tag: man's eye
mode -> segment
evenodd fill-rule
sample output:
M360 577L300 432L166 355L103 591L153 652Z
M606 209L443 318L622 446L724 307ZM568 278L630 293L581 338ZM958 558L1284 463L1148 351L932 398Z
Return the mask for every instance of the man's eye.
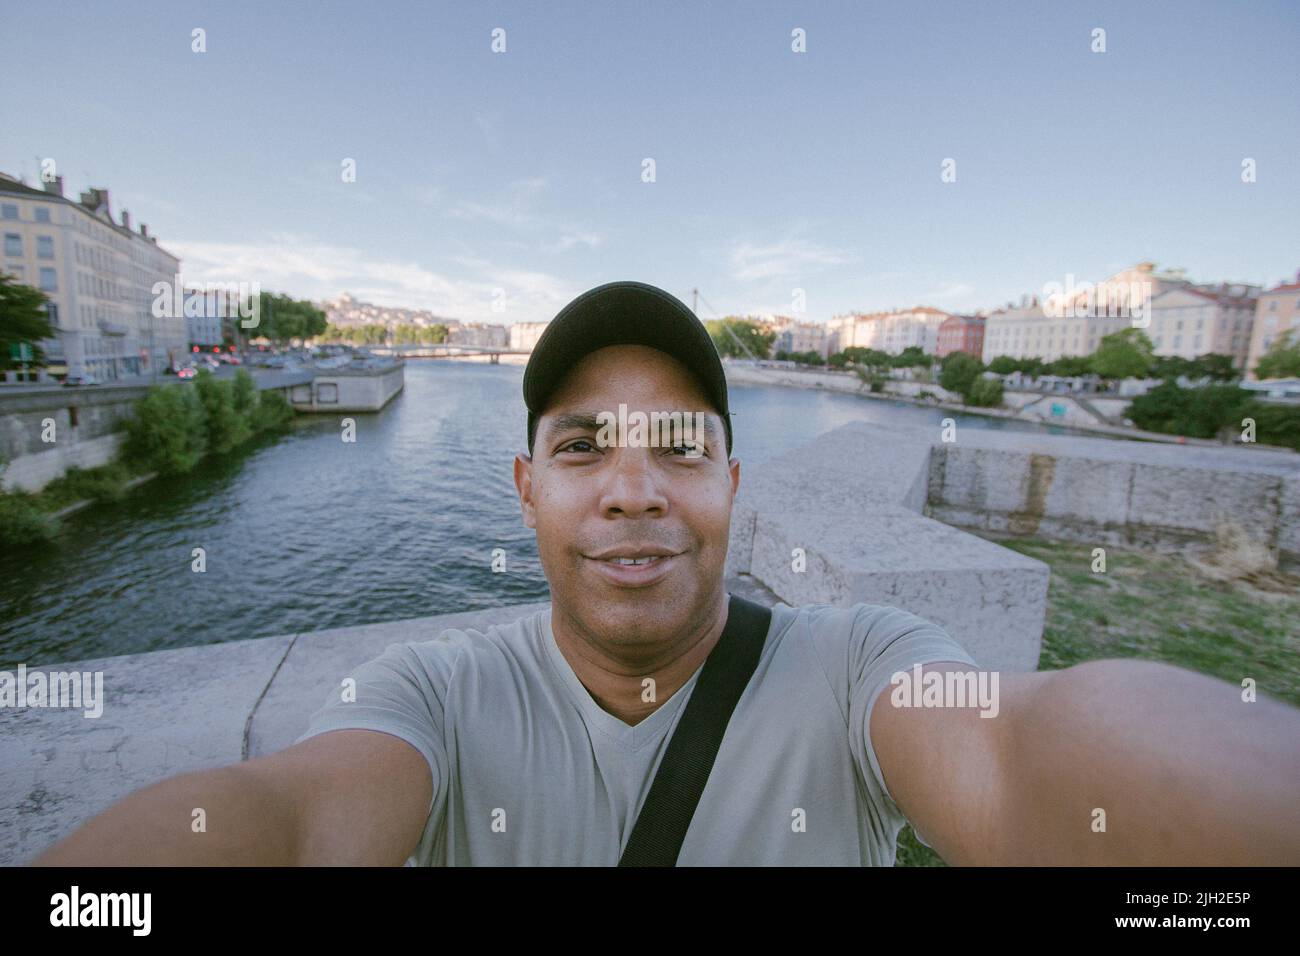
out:
M688 443L686 444L679 444L672 446L671 450L675 453L680 450L682 453L682 457L687 457L698 458L704 456L704 447Z
M591 452L597 450L595 445L592 442L585 440L576 440L560 450L562 451ZM585 448L578 446L586 446Z

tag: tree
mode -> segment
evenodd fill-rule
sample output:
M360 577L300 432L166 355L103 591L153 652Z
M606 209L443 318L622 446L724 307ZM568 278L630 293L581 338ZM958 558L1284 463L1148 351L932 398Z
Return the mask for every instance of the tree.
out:
M730 317L718 320L709 320L706 325L720 356L727 357L765 359L769 357L771 346L777 337L775 332L761 330L757 323Z
M965 403L972 406L981 407L997 407L1002 405L1003 397L1003 385L1000 380L991 378L979 377L972 384L969 391L965 396Z
M1063 356L1044 366L1044 370L1047 374L1065 377L1076 377L1089 374L1092 370L1091 356Z
M46 310L48 297L38 289L17 282L0 270L0 369L14 368L23 364L44 365L44 355L38 344L41 340L53 338L55 333ZM30 348L31 358L25 360L13 354L24 344Z
M1000 375L1005 375L1013 373L1020 370L1020 360L1019 360L1004 355L993 358L988 365L988 370Z
M1154 365L1153 342L1139 329L1127 328L1103 337L1096 351L1091 357L1091 367L1093 372L1105 379L1144 378L1149 374Z
M1296 335L1297 329L1290 329L1279 336L1257 363L1255 371L1257 378L1262 379L1300 377L1300 336Z
M275 343L283 344L293 339L302 340L319 336L327 331L326 313L314 307L309 301L294 300L285 295L262 292L260 298L259 323L255 331Z
M966 397L974 384L984 370L984 365L979 359L968 353L958 351L949 354L942 360L939 384L946 390L958 393Z
M1241 420L1248 416L1254 404L1252 393L1235 385L1216 385L1185 389L1169 380L1137 398L1127 407L1126 414L1140 429L1207 439L1216 437L1226 430L1241 430Z
M1198 357L1193 361L1194 373L1191 377L1198 378L1208 378L1215 381L1228 382L1241 378L1241 373L1234 365L1232 356L1218 353L1208 353Z
M921 366L928 368L932 363L931 357L925 354L921 346L908 346L898 355L892 357L891 364L895 367L900 368Z

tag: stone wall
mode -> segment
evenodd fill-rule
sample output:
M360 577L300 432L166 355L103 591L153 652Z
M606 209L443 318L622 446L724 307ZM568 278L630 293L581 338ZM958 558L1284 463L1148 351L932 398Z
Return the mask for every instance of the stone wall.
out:
M0 394L0 454L8 463L0 477L0 486L5 490L37 491L72 467L88 468L106 464L115 455L121 439L118 431L123 421L131 415L133 403L145 394L146 387L121 387L53 388ZM53 419L53 442L43 441L46 419Z
M1232 524L1271 549L1285 568L1300 564L1300 454L1265 449L1186 447L1068 436L1033 435L965 429L953 443L936 443L930 471L927 514L948 524L998 533L1032 535L1106 545L1169 550L1212 543L1220 524Z

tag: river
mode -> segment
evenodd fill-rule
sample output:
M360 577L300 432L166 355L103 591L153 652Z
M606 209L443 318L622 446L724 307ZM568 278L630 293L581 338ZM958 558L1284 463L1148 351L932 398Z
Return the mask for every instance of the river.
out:
M523 525L512 477L512 456L525 447L525 412L520 391L523 367L448 361L411 361L406 365L405 388L382 412L357 416L357 442L343 443L337 418L300 416L291 434L237 455L208 461L189 477L149 481L120 504L95 506L68 519L56 541L21 554L0 554L0 669L76 660L362 624L547 598L532 531ZM817 390L737 385L731 391L736 456L756 464L849 421L895 422L935 429L952 412ZM1028 423L955 415L963 427L1061 431ZM507 555L507 573L492 573L491 552L499 546ZM204 572L192 571L195 548L203 548Z

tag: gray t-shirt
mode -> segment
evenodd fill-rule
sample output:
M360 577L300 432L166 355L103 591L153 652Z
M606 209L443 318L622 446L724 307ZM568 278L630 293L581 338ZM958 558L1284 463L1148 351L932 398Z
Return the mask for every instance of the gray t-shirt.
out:
M370 729L402 738L423 754L432 772L434 793L425 829L408 865L616 865L700 670L651 715L632 727L601 708L585 689L555 643L548 609L484 632L450 629L427 641L396 644L355 671L356 700L345 702L337 690L314 715L301 739L338 729ZM870 706L895 673L929 661L958 661L974 666L974 661L942 628L905 611L876 605L793 607L777 604L755 674L739 700L679 854L678 865L893 865L898 832L906 821L887 791L868 733Z

